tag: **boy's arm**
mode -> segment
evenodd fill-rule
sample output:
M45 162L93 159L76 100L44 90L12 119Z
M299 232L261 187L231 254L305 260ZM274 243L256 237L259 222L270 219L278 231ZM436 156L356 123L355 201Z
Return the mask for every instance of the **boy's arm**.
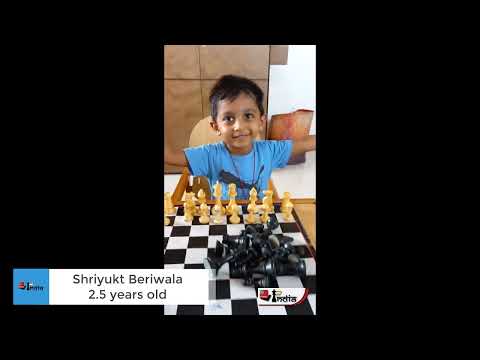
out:
M298 140L292 140L292 152L291 156L294 156L302 154L306 152L315 150L316 148L316 135L310 135Z
M185 168L188 164L185 154L183 150L174 150L166 143L165 142L164 155L164 160L166 164L180 166L185 166Z

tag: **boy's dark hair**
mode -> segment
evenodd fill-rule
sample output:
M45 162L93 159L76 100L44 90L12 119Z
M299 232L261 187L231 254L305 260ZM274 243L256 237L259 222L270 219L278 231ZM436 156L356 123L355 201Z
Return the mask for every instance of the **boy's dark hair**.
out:
M215 121L218 114L218 103L222 100L226 99L233 102L241 93L245 93L246 95L250 96L255 100L261 116L264 115L263 100L263 93L259 86L252 81L246 78L233 75L225 75L219 79L211 91L209 99L211 106L211 112L212 120Z

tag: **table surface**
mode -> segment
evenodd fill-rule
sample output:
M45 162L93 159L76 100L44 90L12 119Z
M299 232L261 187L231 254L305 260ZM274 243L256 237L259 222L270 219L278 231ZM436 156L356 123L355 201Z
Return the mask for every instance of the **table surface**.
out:
M315 250L316 250L316 203L310 203L312 204L305 203L307 204L294 204L294 207L302 225Z

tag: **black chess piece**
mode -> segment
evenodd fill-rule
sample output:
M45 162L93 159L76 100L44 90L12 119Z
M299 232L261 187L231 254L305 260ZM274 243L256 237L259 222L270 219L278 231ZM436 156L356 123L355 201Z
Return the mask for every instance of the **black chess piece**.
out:
M207 261L210 266L210 268L216 270L216 274L218 274L219 269L226 263L229 262L235 258L235 255L231 254L233 255L229 255L223 258L211 257L213 256L207 257Z
M251 245L255 250L256 248L257 252L261 253L261 249L264 243L264 241L261 235L262 234L256 233L258 234L255 234L251 242Z
M252 234L252 235L256 233L257 233L257 229L255 225L254 225L251 224L247 225L245 229L245 233L246 235L248 234Z
M281 235L281 234L277 236L278 240L279 238L280 246L286 246L292 242L293 242L293 238L285 235Z
M258 278L251 278L253 279L253 283L256 288L268 288L272 287L273 283L273 281L271 277L269 276L264 276L266 277Z
M268 220L267 221L267 228L271 231L275 230L279 225L278 218L277 220L276 216L270 216Z
M285 263L277 262L276 265L276 271L277 276L290 275L294 275L298 276L302 278L305 278L306 274L306 266L304 260L300 260L296 262L289 262Z
M255 274L259 274L268 275L272 276L276 274L275 263L272 259L266 259L268 260L262 262L256 267L251 269L251 272Z
M271 257L274 253L273 252L269 246L263 246L261 249L261 253L263 257L267 258Z
M221 243L217 240L215 251L215 256L218 257L223 257L225 253L226 249L226 246Z
M272 234L268 236L268 240L270 244L273 249L278 248L280 245L280 241L276 235Z
M234 262L230 264L230 276L233 278L243 278L247 277L247 268L246 264L239 264Z
M256 232L261 234L262 232L263 234L264 228L263 224L255 224L254 226L256 231L258 231Z

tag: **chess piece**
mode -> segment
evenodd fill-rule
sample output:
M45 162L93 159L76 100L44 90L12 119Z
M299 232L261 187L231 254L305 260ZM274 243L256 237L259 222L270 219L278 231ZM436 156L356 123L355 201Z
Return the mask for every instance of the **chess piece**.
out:
M268 212L269 214L274 212L273 197L273 191L271 190L264 190L263 192L265 196L263 200L264 201L268 204ZM266 196L266 200L265 198Z
M230 218L230 222L233 224L239 224L240 220L238 213L240 209L238 205L233 206L231 209L232 216Z
M222 190L222 186L219 182L218 179L216 183L214 186L214 195L216 199L216 203L214 207L212 209L212 215L214 215L213 212L214 209L219 211L220 216L221 216L225 215L226 211L221 202Z
M170 224L170 220L166 215L164 212L164 226L168 226Z
M283 216L286 221L292 221L293 219L292 213L293 207L293 203L291 202L287 202L285 206L284 210L282 213Z
M206 204L206 195L204 190L202 189L200 189L197 194L198 199L199 203L199 207L197 208L198 212L198 215L201 215L201 206L202 204Z
M192 214L194 214L196 206L195 205L195 201L197 200L192 192L185 194L184 207L184 208L189 210Z
M194 214L195 210L195 205L193 201L193 193L186 193L185 195L184 208L184 221L187 222L191 222L193 219Z
M251 270L252 273L257 274L267 275L272 276L270 275L275 275L276 273L275 261L272 261L272 259L269 259L261 263L256 267Z
M192 222L193 220L193 216L194 216L192 212L189 210L185 208L184 211L184 221L187 222Z
M291 195L292 194L288 192L284 192L284 196L281 203L281 209L280 209L282 213L285 211L286 204L290 202Z
M254 286L257 288L268 288L273 287L273 282L270 276L265 276L267 277L257 279L253 279L254 283Z
M206 204L207 203L202 203L200 206L200 215L199 222L202 224L208 224L210 220L209 215L210 210ZM201 189L200 191L202 191Z
M251 188L249 200L250 202L247 208L248 214L246 218L246 222L249 224L253 224L256 222L256 218L255 214L257 211L257 207L255 203L257 199L257 193L255 189L256 188Z
M233 184L229 184L229 188L228 193L230 200L229 204L227 206L226 211L228 215L233 215L232 210L233 208L237 206L236 201L235 203L235 198L237 195L236 189L236 185L232 183Z
M166 192L165 194L164 192L164 204L165 210L168 215L175 215L175 208L172 201L170 192Z
M269 200L268 196L264 196L262 200L262 205L261 207L263 211L262 215L260 219L263 224L267 223L267 222L269 219L269 215L268 215L271 211L270 207Z
M266 224L270 217L269 216L269 211L268 205L263 205L263 211L262 215L260 219L263 224Z
M267 221L267 228L271 231L272 231L279 227L279 223L276 217L277 216L272 216L274 217L270 217Z
M277 275L281 276L288 275L295 275L305 279L306 275L306 265L304 260L300 260L297 255L292 254L288 257L289 261L285 263L280 262L276 264ZM295 261L290 260L295 258Z
M255 203L257 200L257 192L255 188L253 186L249 193L250 197L249 196L249 201Z
M223 217L221 212L221 208L219 208L215 205L212 210L212 214L214 218L213 219L214 224L221 224L223 221Z
M248 214L246 218L245 217L245 222L248 224L253 224L256 222L255 211L255 205L249 204L247 208Z

